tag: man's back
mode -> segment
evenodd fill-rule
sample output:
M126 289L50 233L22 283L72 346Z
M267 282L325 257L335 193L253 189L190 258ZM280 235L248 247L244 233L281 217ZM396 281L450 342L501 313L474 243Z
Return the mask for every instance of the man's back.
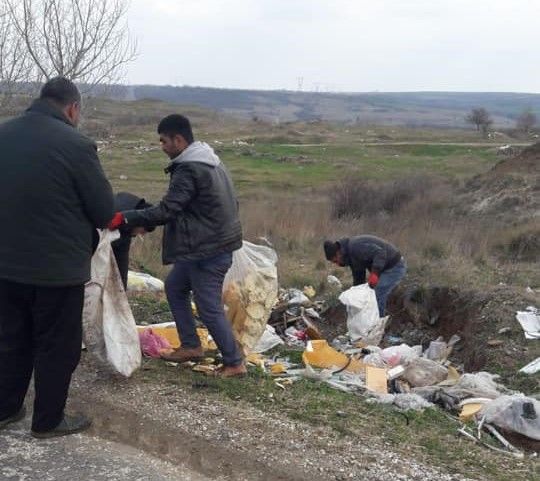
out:
M0 223L4 231L0 239L0 279L36 285L74 285L83 283L88 279L93 231L94 227L104 227L112 216L113 201L111 188L103 173L96 154L94 144L69 124L60 111L45 101L36 101L25 114L0 125L0 206Z

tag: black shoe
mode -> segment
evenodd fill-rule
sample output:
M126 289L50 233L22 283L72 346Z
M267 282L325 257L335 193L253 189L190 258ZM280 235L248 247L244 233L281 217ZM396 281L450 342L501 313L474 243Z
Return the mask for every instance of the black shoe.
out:
M17 422L21 420L25 417L26 413L26 409L23 405L20 410L15 414L9 417L2 420L0 420L0 429L2 429L9 425L9 424Z
M64 417L57 427L50 430L42 432L31 431L31 435L36 438L43 439L63 436L78 433L88 429L91 425L91 421L83 415L69 416L64 414Z

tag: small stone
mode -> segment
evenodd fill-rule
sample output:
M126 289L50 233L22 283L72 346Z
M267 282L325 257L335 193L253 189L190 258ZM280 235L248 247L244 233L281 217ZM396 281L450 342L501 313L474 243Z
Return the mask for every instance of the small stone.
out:
M505 334L511 332L511 328L509 327L504 327L500 329L499 328L498 334Z
M504 341L495 339L493 339L487 341L487 344L492 347L497 347L502 345L503 343L504 345Z

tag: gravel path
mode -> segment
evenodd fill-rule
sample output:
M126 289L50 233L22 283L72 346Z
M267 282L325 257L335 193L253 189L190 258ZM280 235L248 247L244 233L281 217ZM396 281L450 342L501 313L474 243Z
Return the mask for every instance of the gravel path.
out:
M385 481L413 480L418 481L463 481L468 479L416 461L404 453L398 453L375 433L367 432L360 437L341 436L330 428L313 426L261 411L243 402L222 402L211 392L198 393L179 386L139 383L132 380L120 381L96 381L92 370L83 364L78 370L73 387L73 406L90 413L94 416L95 433L106 438L131 444L175 463L183 463L201 473L223 479L248 480L340 480L355 479Z

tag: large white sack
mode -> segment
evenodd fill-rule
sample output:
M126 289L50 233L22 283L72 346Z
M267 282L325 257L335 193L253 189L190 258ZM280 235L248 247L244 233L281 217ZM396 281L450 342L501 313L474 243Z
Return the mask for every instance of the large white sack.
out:
M116 371L125 376L129 376L141 365L141 352L138 334L135 323L121 279L112 250L111 243L119 237L119 233L104 230L100 232L100 242L92 258L91 271L91 279L85 287L85 296L83 312L83 323L84 341L87 348L93 354L102 362L107 362Z
M378 345L381 341L383 336L387 318L380 318L376 298L375 291L366 284L351 287L340 295L339 300L347 307L347 322L348 334L352 341L356 341L360 340L369 345Z

